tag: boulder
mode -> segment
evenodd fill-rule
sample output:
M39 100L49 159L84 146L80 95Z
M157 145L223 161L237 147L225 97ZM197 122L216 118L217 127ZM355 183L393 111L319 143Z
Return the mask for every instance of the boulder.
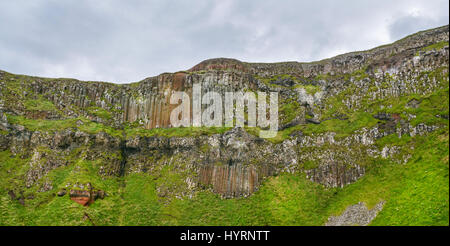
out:
M76 190L72 189L71 191L70 189L69 195L71 200L80 204L84 206L88 206L94 202L97 198L103 199L106 195L105 191L99 190Z
M57 196L62 197L60 196L64 196L67 192L66 189L61 189L57 194Z

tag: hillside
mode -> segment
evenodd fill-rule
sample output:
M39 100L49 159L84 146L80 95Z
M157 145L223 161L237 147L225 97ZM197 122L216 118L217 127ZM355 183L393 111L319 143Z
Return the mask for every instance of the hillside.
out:
M366 51L354 52L316 62L248 63L226 58L206 60L185 71L166 73L129 84L82 81L65 78L44 78L0 72L0 225L449 225L449 25L410 35L394 43ZM258 127L170 127L170 112L177 106L169 103L172 91L183 91L192 96L193 84L202 84L202 94L212 90L221 93L232 91L276 91L279 95L279 125L277 137L260 139Z

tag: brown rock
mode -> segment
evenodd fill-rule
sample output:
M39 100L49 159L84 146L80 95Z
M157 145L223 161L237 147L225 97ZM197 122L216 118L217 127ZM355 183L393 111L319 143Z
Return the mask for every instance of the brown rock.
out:
M101 199L105 199L103 198L107 195L106 194L103 190L98 190L97 194L99 195L97 197Z
M83 190L70 190L70 191L69 195L71 200L76 202L84 206L86 206L90 205L93 201L93 199L91 199L91 194L89 191Z
M105 196L105 192L102 190L96 190L91 192L91 196L93 200L99 199L103 199Z
M89 190L91 191L85 190L70 190L69 195L71 200L76 202L84 206L88 206L93 203L96 199L103 199L106 195L105 191L99 190ZM59 197L59 192L58 195Z

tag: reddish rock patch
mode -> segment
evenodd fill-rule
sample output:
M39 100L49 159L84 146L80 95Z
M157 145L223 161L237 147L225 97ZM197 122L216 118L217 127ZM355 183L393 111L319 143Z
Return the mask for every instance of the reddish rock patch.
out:
M71 190L69 195L71 200L76 202L84 206L87 206L94 201L91 200L91 195L89 191L83 190Z
M70 191L69 195L71 200L80 204L84 206L88 206L94 202L97 198L103 199L105 195L105 192L101 190L96 191L78 190L70 190Z

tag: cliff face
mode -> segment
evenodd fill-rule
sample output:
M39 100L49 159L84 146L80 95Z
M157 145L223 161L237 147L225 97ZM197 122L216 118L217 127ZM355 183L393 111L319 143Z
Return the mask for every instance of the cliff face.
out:
M135 173L147 173L156 177L169 177L158 183L157 191L160 196L191 197L199 190L209 189L227 198L247 196L256 191L265 178L282 173L304 173L310 180L329 187L342 187L364 176L368 159L391 159L404 164L410 156L392 143L380 144L376 141L392 134L400 137L422 135L442 127L448 120L448 104L435 104L434 97L440 97L448 101L449 26L445 26L409 36L392 44L361 52L355 52L312 63L291 62L271 64L247 63L225 58L207 60L186 71L162 74L136 83L122 85L99 82L87 82L70 79L52 79L24 76L0 72L0 131L0 149L25 160L29 167L17 178L24 181L10 190L15 194L21 194L34 187L42 192L62 189L88 191L96 188L96 178L89 178L90 169L84 166L86 162L93 163L95 172L101 178L122 177ZM191 95L195 83L202 84L202 92L255 91L279 91L280 128L277 137L266 140L258 137L258 129L244 128L170 128L170 111L177 106L169 103L171 91L184 91ZM56 184L49 175L52 170L67 168L74 175L67 181Z

